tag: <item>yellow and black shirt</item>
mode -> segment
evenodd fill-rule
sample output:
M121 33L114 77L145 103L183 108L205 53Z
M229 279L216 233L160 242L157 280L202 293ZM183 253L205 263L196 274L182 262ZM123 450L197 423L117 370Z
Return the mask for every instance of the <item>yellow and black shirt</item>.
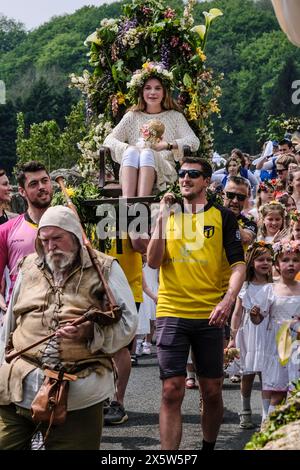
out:
M215 306L219 303L223 295L222 284L222 254L224 248L230 266L240 263L244 263L244 254L240 238L240 233L236 219L231 211L212 202L208 202L202 211L195 214L185 213L173 214L168 218L166 230L166 247L162 265L160 271L160 283L157 310L157 317L168 316L195 319L207 319Z
M142 258L141 254L133 250L128 234L127 237L123 239L117 239L115 238L111 240L111 248L106 252L111 256L115 257L119 262L124 272L133 294L135 302L139 303L143 302L142 275Z

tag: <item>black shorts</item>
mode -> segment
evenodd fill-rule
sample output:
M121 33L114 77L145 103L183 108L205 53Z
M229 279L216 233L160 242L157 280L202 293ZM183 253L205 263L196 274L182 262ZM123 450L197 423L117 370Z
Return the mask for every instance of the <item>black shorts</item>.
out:
M219 378L223 377L223 327L208 326L209 319L187 319L171 317L159 317L156 321L156 338L158 360L160 369L160 378L164 379L177 376L186 376L186 366L190 347L192 348L197 376L205 378Z

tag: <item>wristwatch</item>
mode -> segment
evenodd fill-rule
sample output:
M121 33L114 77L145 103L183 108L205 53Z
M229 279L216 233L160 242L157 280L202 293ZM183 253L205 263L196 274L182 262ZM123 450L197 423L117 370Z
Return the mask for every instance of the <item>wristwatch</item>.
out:
M169 151L173 149L173 144L171 143L167 143L167 150Z

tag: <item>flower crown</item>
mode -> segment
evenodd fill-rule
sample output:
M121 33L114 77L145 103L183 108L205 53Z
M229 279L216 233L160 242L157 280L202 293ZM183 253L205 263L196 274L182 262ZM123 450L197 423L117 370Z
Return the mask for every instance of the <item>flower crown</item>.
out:
M281 208L283 212L285 215L286 210L285 206L280 202L276 200L274 200L267 203L266 203L259 208L259 212L262 214L265 208L270 208L270 210L275 209L271 206L279 206L280 210Z
M275 190L276 186L276 180L272 179L274 180L267 180L263 182L260 182L258 189L261 191L266 191L270 189L271 189Z
M251 251L256 248L264 248L268 250L273 254L273 245L269 243L267 243L263 240L259 240L261 241L256 241L248 247L247 252L247 254Z
M284 241L286 242L280 241L273 244L274 260L276 260L280 254L285 253L300 253L300 242L297 240L293 240L289 241Z
M288 215L291 221L295 222L299 222L300 220L300 212L296 209L291 210L288 214Z
M170 87L172 85L173 77L172 72L168 71L162 63L155 62L151 62L147 61L142 65L142 69L139 69L134 72L130 82L127 83L127 87L128 87L132 95L137 96L139 91L146 81L150 78L158 78L162 82L164 86Z

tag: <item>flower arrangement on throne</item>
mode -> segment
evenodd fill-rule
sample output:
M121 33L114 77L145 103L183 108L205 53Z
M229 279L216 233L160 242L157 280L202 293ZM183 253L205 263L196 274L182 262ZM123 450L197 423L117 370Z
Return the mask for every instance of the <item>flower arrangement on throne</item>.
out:
M161 64L161 75L167 80L172 80L173 97L177 100L191 126L201 141L200 152L207 157L212 156L213 136L211 118L214 113L220 114L218 99L221 94L220 82L221 76L216 77L212 69L207 67L205 51L208 35L212 22L223 13L215 8L203 13L205 19L204 24L194 25L193 11L201 7L196 0L188 0L182 12L174 10L158 0L133 0L123 6L123 15L117 18L103 19L98 29L87 38L85 43L90 49L90 63L94 70L93 74L85 70L80 78L71 74L71 86L77 87L85 95L90 121L90 133L80 144L83 164L86 157L96 153L111 128L115 127L129 107L135 104L134 90L140 76L134 71L141 70L147 74L152 63ZM135 86L127 88L128 83Z

